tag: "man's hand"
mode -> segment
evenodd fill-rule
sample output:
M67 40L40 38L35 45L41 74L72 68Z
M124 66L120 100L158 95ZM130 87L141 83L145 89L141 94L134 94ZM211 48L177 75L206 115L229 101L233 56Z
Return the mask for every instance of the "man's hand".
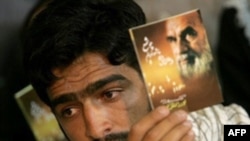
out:
M187 114L186 112L182 110L178 110L170 113L170 112L166 107L162 106L160 106L141 119L140 121L133 126L132 126L131 130L129 134L129 141L193 141L194 139L194 134L192 130L192 124L187 119Z

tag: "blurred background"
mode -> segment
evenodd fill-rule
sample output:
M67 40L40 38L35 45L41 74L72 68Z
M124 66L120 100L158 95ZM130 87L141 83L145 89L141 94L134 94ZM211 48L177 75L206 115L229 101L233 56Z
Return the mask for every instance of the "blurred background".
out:
M244 99L249 101L249 96L250 94L248 86L250 83L248 83L250 77L248 72L250 72L248 67L250 59L249 60L250 48L248 42L250 31L248 27L250 22L249 11L248 13L250 0L168 0L135 0L143 8L149 22L157 20L194 9L200 8L204 24L207 30L208 38L218 64L219 72L222 83L222 88L228 100L227 104L234 102L240 103ZM0 141L7 141L24 140L31 141L35 139L14 98L14 93L29 84L24 74L21 63L21 52L19 36L20 30L28 14L34 6L39 0L0 0ZM235 64L228 64L229 67L222 67L227 66L224 62L234 62L239 66L232 66ZM240 99L235 98L234 94L230 94L236 89L237 97L241 97L242 99ZM231 70L238 75L234 78L228 70ZM235 67L238 71L240 67L243 72L234 71ZM242 105L249 109L250 109L243 101ZM235 35L239 38L236 42ZM228 12L230 14L223 15ZM242 52L235 53L240 50ZM239 60L236 59L240 56ZM230 55L226 55L227 52ZM235 56L236 53L239 56Z

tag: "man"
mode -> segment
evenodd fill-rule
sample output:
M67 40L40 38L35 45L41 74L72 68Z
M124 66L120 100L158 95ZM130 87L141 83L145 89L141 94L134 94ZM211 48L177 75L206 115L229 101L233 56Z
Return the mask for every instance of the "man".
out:
M194 140L194 131L198 135L199 131L192 129L192 125L185 111L180 111L171 112L165 107L159 107L153 110L150 108L143 80L136 57L128 32L128 28L146 23L145 22L145 16L142 10L136 3L131 0L54 0L51 4L35 17L25 31L23 43L24 43L24 65L30 78L32 84L41 99L50 106L67 138L73 141L123 140L136 141L155 141L159 140L184 141L189 141ZM244 111L236 117L244 117ZM205 116L199 120L207 120ZM192 115L196 118L199 114ZM244 123L249 120L245 119Z
M222 96L217 77L215 69L213 65L213 59L210 47L207 38L205 28L204 28L199 10L194 10L194 11L178 16L174 17L167 21L165 25L166 29L166 40L170 47L172 48L180 75L185 85L185 91L188 95L187 97L190 110L196 110L200 107L205 107L222 101Z
M212 69L212 57L210 48L207 39L206 32L204 29L199 12L193 12L195 13L190 13L184 16L175 17L170 20L166 23L166 39L170 45L176 58L178 66L178 68L180 71L182 78L186 80L192 78L199 77L211 71Z

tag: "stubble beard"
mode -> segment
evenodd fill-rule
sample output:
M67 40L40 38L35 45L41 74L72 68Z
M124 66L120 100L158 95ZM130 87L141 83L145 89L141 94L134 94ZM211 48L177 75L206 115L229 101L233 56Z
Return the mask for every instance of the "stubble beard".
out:
M102 140L99 141L127 141L128 139L128 132L123 132L121 133L116 133L108 135ZM95 140L98 141L100 140Z

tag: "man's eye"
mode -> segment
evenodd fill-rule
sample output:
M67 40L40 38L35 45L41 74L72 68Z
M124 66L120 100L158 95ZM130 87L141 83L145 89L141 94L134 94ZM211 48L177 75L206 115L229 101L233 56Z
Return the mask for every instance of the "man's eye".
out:
M185 32L187 34L183 34L188 42L189 41L190 41L196 38L198 35L197 31L191 27L187 28Z
M76 108L68 108L62 111L62 116L66 118L68 118L72 117L78 113L80 111Z
M167 41L171 43L172 42L176 42L176 38L171 36L168 36L166 39Z
M197 36L197 34L189 34L186 36L186 40L189 41L195 40Z
M112 91L108 91L103 94L103 100L110 102L112 102L116 100L120 97L121 93L121 90L110 90Z
M191 30L188 30L187 35L191 36L196 37L198 33L193 29L189 29Z

